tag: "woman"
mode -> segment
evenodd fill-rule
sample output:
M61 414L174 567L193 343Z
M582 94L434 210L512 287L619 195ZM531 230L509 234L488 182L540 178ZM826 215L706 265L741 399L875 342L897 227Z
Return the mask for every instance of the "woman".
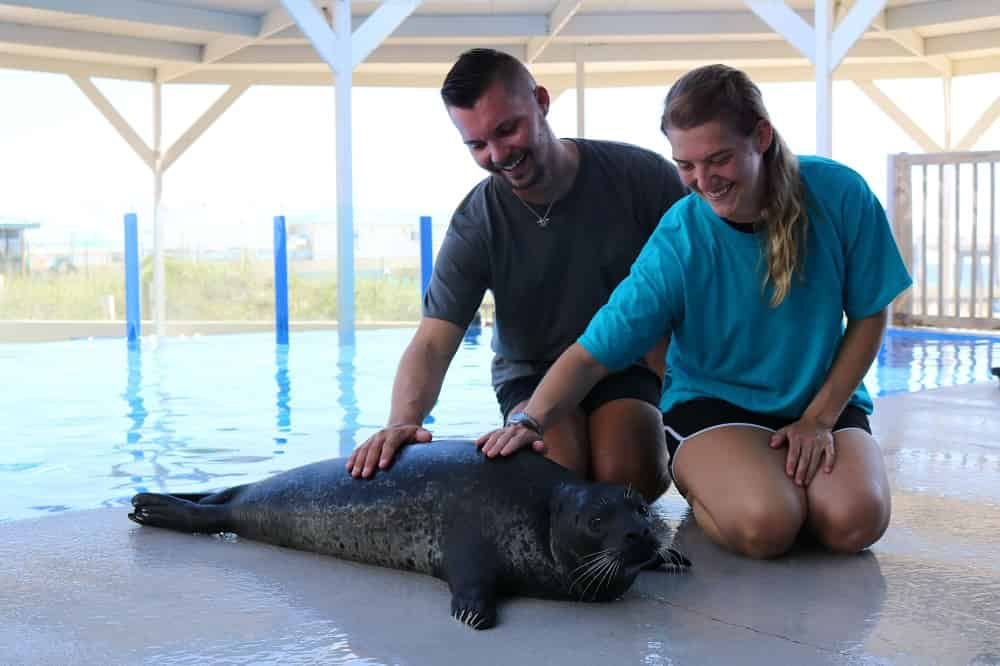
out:
M878 200L857 173L829 159L793 156L771 124L759 90L742 71L715 64L689 72L668 91L661 125L681 174L692 193L668 211L624 280L582 335L553 365L521 414L512 415L506 426L477 440L487 456L506 455L528 444L543 451L542 431L609 372L628 365L665 334L673 335L667 358L671 374L661 402L674 480L702 529L719 545L751 557L764 558L784 554L804 529L834 552L859 552L880 538L890 522L890 494L882 458L867 421L873 404L861 381L881 346L891 301L911 283Z

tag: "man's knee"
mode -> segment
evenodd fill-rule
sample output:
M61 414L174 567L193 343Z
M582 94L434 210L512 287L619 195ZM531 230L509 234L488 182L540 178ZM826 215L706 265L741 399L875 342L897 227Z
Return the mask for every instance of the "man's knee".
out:
M592 466L592 474L595 481L625 485L630 485L640 491L648 503L652 503L669 489L671 479L669 469L665 460L651 460L644 462L637 458L614 457L604 456L600 460L594 459Z
M669 464L659 411L651 405L632 400L630 405L617 403L614 410L604 408L591 417L591 470L593 478L598 481L631 485L639 490L648 502L654 501L668 490L671 480Z

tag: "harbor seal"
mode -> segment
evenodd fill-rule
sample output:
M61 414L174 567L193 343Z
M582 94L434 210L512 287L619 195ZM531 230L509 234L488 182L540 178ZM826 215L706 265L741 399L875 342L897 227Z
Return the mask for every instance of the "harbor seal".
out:
M185 532L234 533L245 538L376 565L429 574L447 582L452 594L451 615L471 628L485 629L495 625L497 597L514 595L573 600L610 601L624 594L643 567L680 571L691 564L682 554L662 546L653 529L647 505L639 493L623 486L585 482L561 466L530 450L500 459L488 459L467 439L404 447L391 469L368 480L355 479L345 470L346 459L327 460L299 467L263 480L208 494L136 494L129 518L142 525L167 528Z

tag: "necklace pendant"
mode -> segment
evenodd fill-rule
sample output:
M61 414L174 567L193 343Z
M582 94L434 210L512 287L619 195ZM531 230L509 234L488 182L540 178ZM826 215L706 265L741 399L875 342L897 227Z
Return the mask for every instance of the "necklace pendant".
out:
M546 228L550 222L550 218L547 216L537 219L537 225L541 228Z

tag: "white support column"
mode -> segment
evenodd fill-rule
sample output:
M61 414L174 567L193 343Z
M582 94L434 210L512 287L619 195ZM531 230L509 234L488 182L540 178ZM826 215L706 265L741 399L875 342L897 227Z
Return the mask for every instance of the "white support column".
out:
M952 76L949 74L945 74L942 79L943 93L943 108L944 138L943 142L946 150L953 150L952 135Z
M351 0L333 0L332 5L334 26L333 31L311 0L281 0L282 5L295 20L314 48L331 69L335 78L336 175L338 256L338 330L340 345L353 345L355 338L353 179L352 108L353 67L362 61L412 13L423 0L385 0L358 29L356 35L352 31Z
M585 139L585 64L582 50L576 50L576 95L577 117L577 136Z
M338 239L338 332L341 346L353 346L355 337L353 189L352 102L352 74L353 66L352 43L351 0L335 0L334 20L336 35L334 50L335 77L336 147L336 180Z
M828 157L832 156L832 54L832 24L833 14L830 0L815 0L814 29L814 65L816 108L816 155Z
M164 246L164 227L161 212L161 206L163 183L163 176L161 146L162 134L162 84L158 81L153 83L153 171L154 177L153 222L154 237L153 248L154 328L158 337L166 336L166 296Z
M840 26L834 31L834 13L831 0L815 0L814 13L814 24L811 28L803 19L782 0L744 0L745 4L762 20L783 37L814 65L816 104L816 153L828 157L832 155L832 106L833 102L832 75L848 51L872 24L880 19L886 0L859 0L845 16Z

